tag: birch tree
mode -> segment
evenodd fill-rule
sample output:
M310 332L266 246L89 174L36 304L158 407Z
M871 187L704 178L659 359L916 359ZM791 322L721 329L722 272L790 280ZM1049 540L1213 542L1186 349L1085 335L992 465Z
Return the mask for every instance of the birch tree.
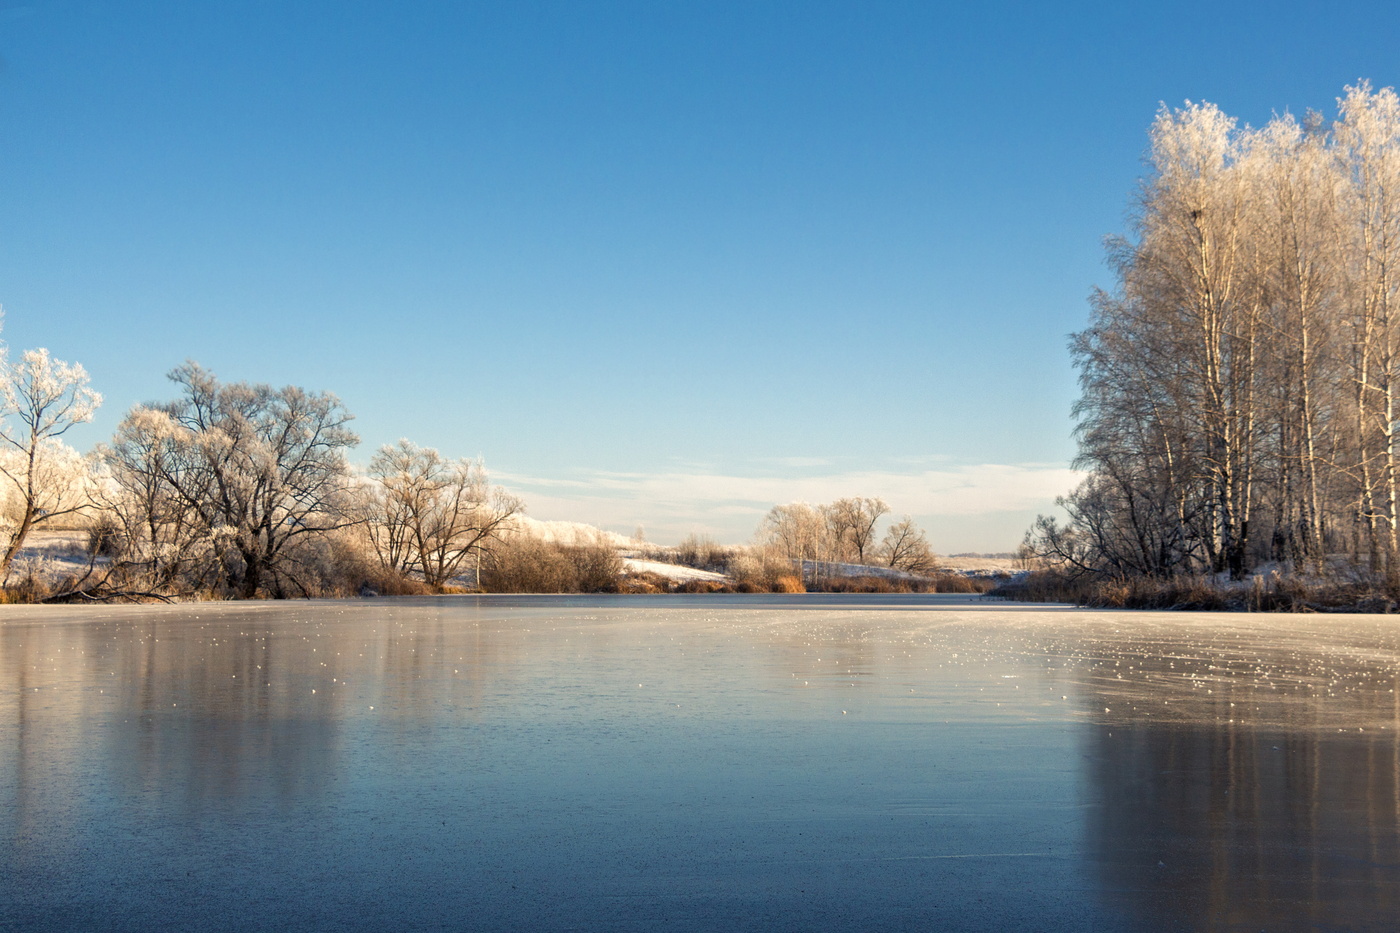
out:
M1326 448L1325 427L1335 419L1336 383L1335 351L1340 271L1335 238L1339 228L1338 201L1340 186L1319 114L1310 113L1303 124L1287 114L1277 117L1252 138L1248 157L1258 182L1252 206L1262 265L1255 271L1268 298L1267 328L1268 364L1266 393L1270 407L1268 436L1275 457L1272 490L1276 557L1317 561L1323 556L1324 460L1335 460L1335 451Z
M1200 464L1207 489L1208 533L1205 543L1212 570L1243 574L1251 519L1256 366L1260 310L1259 293L1248 280L1245 214L1250 180L1239 164L1241 141L1235 122L1212 104L1189 104L1181 110L1160 112L1151 132L1152 179L1145 186L1141 209L1139 256L1132 269L1143 277L1137 288L1151 301L1156 345L1175 355L1182 368L1177 378L1188 399L1184 413L1193 419L1201 441Z
M1092 296L1090 325L1070 340L1083 394L1075 407L1080 465L1091 476L1064 500L1071 523L1039 522L1031 535L1042 555L1083 572L1126 574L1224 573L1238 578L1264 559L1323 564L1349 537L1352 556L1397 578L1397 387L1400 383L1400 275L1400 102L1392 90L1373 91L1363 82L1339 99L1339 117L1330 129L1319 115L1277 115L1260 129L1243 127L1208 103L1160 111L1151 129L1147 177L1135 197L1133 237L1111 241L1109 256L1118 284Z
M1366 531L1373 566L1394 562L1397 540L1396 395L1400 369L1396 292L1400 284L1400 148L1400 100L1391 88L1373 92L1367 82L1349 88L1339 101L1340 117L1334 130L1335 152L1342 172L1343 224L1338 243L1342 254L1351 341L1350 355L1358 488L1357 514Z

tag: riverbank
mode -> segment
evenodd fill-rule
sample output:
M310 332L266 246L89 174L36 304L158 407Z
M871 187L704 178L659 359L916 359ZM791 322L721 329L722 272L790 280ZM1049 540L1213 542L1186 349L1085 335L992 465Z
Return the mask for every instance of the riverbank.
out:
M1254 575L1243 581L1231 581L1207 576L1147 577L1098 579L1071 576L1053 571L1038 571L1003 581L986 595L1018 602L1044 602L1066 603L1091 608L1200 611L1334 613L1395 613L1399 605L1396 591L1378 575L1358 573L1348 577L1331 580L1279 574L1275 572Z

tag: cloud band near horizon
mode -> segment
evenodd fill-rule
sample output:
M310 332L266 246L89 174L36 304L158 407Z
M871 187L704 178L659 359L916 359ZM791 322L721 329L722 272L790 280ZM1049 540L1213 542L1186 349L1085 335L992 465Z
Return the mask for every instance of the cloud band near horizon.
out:
M1085 475L1062 464L1043 463L952 465L911 471L883 470L813 473L816 463L804 464L801 476L746 476L695 469L656 473L586 471L568 478L543 478L501 471L494 478L526 500L529 514L539 519L580 521L627 534L642 525L649 540L672 544L692 532L710 535L728 544L749 541L765 513L775 505L801 501L820 503L847 496L883 497L895 516L912 515L927 531L931 542L939 552L1012 550L1036 514L1056 510L1055 499L1073 489Z

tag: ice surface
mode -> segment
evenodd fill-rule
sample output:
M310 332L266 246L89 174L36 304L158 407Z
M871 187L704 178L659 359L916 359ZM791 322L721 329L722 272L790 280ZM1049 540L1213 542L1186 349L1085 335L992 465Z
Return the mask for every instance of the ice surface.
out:
M84 608L7 608L0 617L0 929L946 930L1389 929L1400 903L1400 629L1391 618L1104 612L1012 607L954 596L517 597Z

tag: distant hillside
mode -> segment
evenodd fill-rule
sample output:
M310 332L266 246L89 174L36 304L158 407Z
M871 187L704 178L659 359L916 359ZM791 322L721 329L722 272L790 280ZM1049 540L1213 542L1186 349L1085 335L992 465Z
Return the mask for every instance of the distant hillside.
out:
M517 517L518 526L527 533L550 542L562 544L591 543L600 536L609 543L620 548L632 547L636 544L631 538L614 532L606 531L585 523L569 521L542 521L526 516Z

